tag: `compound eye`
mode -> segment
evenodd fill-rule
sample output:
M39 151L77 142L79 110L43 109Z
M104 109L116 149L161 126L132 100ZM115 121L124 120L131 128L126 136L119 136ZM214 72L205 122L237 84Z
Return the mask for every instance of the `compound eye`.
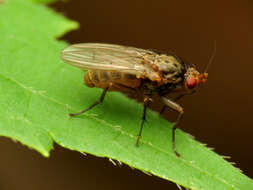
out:
M197 79L193 77L189 77L188 79L187 77L186 84L186 85L188 89L192 89L196 87L198 83Z

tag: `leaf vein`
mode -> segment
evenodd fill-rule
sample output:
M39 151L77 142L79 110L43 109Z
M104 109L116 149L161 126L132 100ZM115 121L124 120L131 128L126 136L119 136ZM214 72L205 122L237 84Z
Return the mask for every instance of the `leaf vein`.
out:
M31 102L31 98L32 94L30 91L29 95L26 107L24 114L24 116L22 117L26 118L30 107Z

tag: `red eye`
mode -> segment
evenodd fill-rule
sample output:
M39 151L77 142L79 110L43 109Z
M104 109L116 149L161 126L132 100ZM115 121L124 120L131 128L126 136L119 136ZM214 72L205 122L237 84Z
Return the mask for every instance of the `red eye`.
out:
M190 78L187 78L186 83L186 85L188 89L192 89L196 86L198 82L196 78L192 77L188 77Z

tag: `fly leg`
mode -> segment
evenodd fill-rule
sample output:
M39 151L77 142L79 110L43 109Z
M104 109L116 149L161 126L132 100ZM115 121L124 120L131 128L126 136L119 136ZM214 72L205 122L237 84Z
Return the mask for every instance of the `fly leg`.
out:
M150 101L151 94L150 94L146 96L145 95L144 100L143 114L142 116L141 127L138 134L136 144L136 146L139 146L139 141L141 137L142 132L145 120L146 120L146 112L149 105Z
M173 100L169 100L175 103L176 102L184 96L187 94L182 94L178 96L172 101ZM160 115L162 115L166 109L167 106L168 108L168 105L166 104L164 105L163 106L160 112ZM174 110L176 109L171 108ZM165 98L164 96L163 99ZM164 103L164 100L163 101ZM170 107L170 106L169 105L169 107Z
M91 109L97 105L103 102L104 98L106 94L106 93L111 85L110 86L104 89L103 92L100 97L99 100L98 100L91 105L87 108L77 113L69 113L70 118L72 116L76 116L81 114Z
M173 102L176 102L186 95L191 95L197 92L195 91L197 90L194 90L189 93L180 94L180 95L175 98L174 98ZM163 114L166 109L167 105L164 105L159 113L161 116Z
M165 105L164 104L160 112L159 113L161 116L163 114L166 109L167 106Z
M70 118L72 116L76 116L81 114L91 109L97 105L103 102L105 96L108 90L113 90L118 89L123 91L135 93L134 89L129 88L123 85L115 83L110 83L109 86L104 89L103 92L100 97L99 100L98 100L91 105L87 108L77 113L69 113Z
M186 95L190 95L196 92L197 91L192 91L191 93L187 94L181 94L174 99L173 102L176 102ZM162 115L166 109L167 105L164 105L159 113L161 114L159 115Z
M184 113L183 109L180 105L173 101L165 97L162 97L162 100L165 105L178 112L179 114L177 118L176 122L174 122L172 130L172 142L174 151L177 156L180 157L180 154L176 151L175 140L175 130L176 130L178 125L181 120Z

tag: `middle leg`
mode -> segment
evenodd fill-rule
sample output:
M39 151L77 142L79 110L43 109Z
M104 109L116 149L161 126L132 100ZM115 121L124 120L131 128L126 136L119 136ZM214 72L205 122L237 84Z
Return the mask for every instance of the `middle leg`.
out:
M143 113L142 117L141 126L137 137L136 146L139 146L139 143L141 136L144 124L144 123L146 120L146 112L149 105L150 101L151 94L147 95L144 97L144 102Z

